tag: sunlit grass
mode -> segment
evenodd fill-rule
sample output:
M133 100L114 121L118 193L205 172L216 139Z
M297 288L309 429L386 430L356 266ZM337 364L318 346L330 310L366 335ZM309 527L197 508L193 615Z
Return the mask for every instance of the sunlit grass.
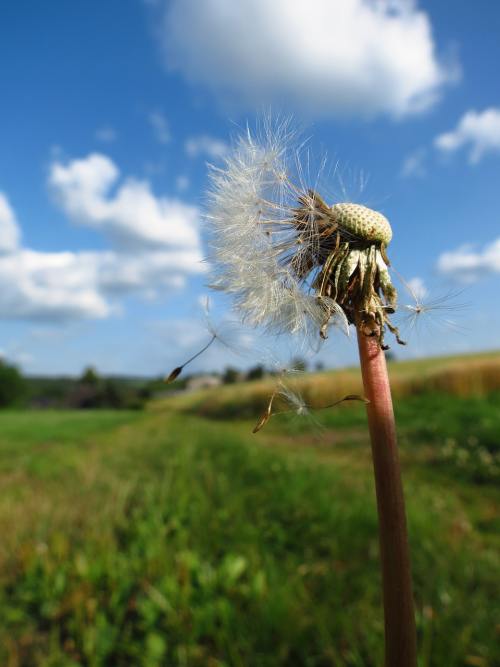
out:
M394 399L437 392L462 397L476 396L481 397L500 389L500 353L494 352L475 355L395 362L388 365ZM238 391L231 385L170 397L158 405L159 409L173 408L213 418L256 419L263 411L275 387L276 380L271 377L262 380L238 384ZM306 373L294 379L294 385L301 393L307 404L314 408L320 408L348 394L362 394L361 376L358 368L353 368L317 373Z

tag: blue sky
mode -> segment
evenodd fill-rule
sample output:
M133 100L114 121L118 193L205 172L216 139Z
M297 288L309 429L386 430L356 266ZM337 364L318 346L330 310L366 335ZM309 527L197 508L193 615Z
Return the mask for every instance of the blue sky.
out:
M207 0L202 6L194 0L124 0L36 3L21 0L2 3L0 26L0 283L0 351L29 373L78 373L89 363L106 373L158 374L170 370L207 337L200 303L206 290L206 236L203 219L208 162L220 162L236 131L270 105L296 117L313 149L338 161L351 197L386 213L395 231L389 254L397 270L432 299L450 290L466 288L458 300L469 304L467 309L446 315L464 326L457 332L429 319L429 326L412 333L409 348L395 350L401 356L496 348L500 323L497 292L500 286L500 86L498 82L500 5L483 0L473 3L344 0L328 1ZM353 362L354 344L335 335L319 355L329 366ZM211 349L196 367L217 368L229 363L247 365L253 360L232 358L226 349ZM370 176L366 190L359 192L360 173ZM224 318L224 306L215 306L215 318Z

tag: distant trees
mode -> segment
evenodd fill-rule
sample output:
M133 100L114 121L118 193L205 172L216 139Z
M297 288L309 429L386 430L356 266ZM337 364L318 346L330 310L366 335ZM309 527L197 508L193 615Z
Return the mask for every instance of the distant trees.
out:
M11 406L36 408L107 409L141 409L147 400L166 387L162 379L152 380L118 377L108 378L100 376L96 369L90 366L84 369L80 378L47 376L24 377L16 367L4 360L0 359L0 409ZM178 384L184 386L183 381Z
M20 372L15 366L9 364L0 358L0 408L21 404L26 396L28 391L27 384Z
M248 380L253 380L262 379L264 376L266 371L263 365L257 365L254 367L249 369L247 373L246 378Z
M86 367L78 378L63 376L59 377L49 376L24 377L15 366L0 359L0 408L11 406L38 408L105 409L141 409L150 398L192 388L193 381L198 377L188 375L169 385L165 383L163 377L151 379L141 379L125 377L102 377L93 366ZM266 368L263 364L258 364L245 371L229 366L220 374L213 373L211 379L219 383L232 384L247 380L254 381L277 374L278 370ZM292 368L305 370L308 366L303 359L297 358L292 361Z
M93 367L87 367L68 395L66 402L68 407L88 409L95 408L126 409L134 409L141 408L145 399L145 395L140 388L112 378L101 378Z
M225 384L231 384L235 383L240 379L240 375L239 371L231 367L227 367L224 372L222 376L222 382Z
M80 379L80 384L87 386L95 387L99 385L100 379L96 371L91 365L84 370Z

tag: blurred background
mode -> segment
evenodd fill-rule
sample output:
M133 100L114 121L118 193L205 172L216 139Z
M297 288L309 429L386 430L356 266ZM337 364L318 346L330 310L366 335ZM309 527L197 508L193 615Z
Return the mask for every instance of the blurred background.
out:
M0 549L0 663L8 665L378 666L383 658L383 639L375 505L364 406L356 403L323 409L346 394L361 393L355 339L336 331L314 355L299 341L275 339L237 324L229 301L211 296L207 322L207 164L222 167L235 137L267 114L290 117L311 150L310 173L325 159L321 185L327 202L353 200L384 212L394 228L390 254L401 303L399 323L408 345L388 351L408 502L421 666L499 666L499 587L500 371L498 290L500 283L498 180L500 161L500 89L498 82L500 7L484 0L472 4L405 0L239 0L122 0L36 3L0 2L0 527L3 537ZM251 431L279 384L284 366L291 369L270 423L256 436ZM214 327L219 338L170 385L162 379L210 341Z

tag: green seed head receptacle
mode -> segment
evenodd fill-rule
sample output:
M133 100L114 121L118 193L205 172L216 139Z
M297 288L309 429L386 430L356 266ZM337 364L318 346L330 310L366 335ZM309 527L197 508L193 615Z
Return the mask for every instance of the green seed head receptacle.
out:
M392 238L392 231L389 223L386 217L380 213L361 205L350 203L338 203L331 207L332 216L341 229L351 234L358 239L373 243L380 243L386 246L389 244Z
M381 346L384 347L384 334L386 327L395 334L398 342L402 343L397 330L389 320L389 315L395 311L397 295L389 274L386 248L392 238L392 229L386 217L382 214L359 204L349 203L337 203L329 207L315 191L310 190L298 199L302 207L297 209L295 219L298 229L302 232L312 219L316 225L318 245L314 247L310 257L300 256L305 270L303 275L317 265L319 270L312 285L319 298L329 298L341 307L348 321L359 326L365 335L377 337ZM319 333L326 337L326 324Z

